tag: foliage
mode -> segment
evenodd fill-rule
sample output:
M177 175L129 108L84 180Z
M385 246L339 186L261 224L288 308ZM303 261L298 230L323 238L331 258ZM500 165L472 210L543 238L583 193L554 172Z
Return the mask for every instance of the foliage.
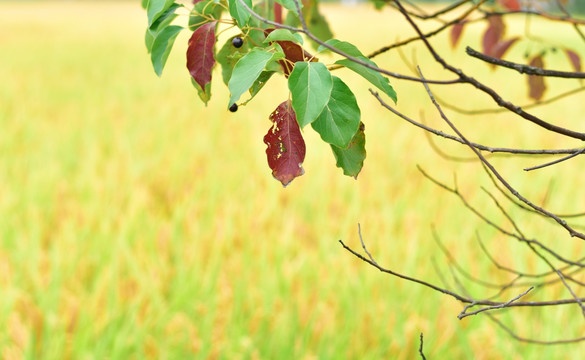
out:
M429 133L465 145L484 169L495 187L516 207L550 220L573 238L584 240L583 226L566 221L585 214L558 215L520 193L483 153L503 153L517 156L564 155L563 158L525 169L529 171L545 168L584 154L585 148L552 149L544 148L526 150L517 144L507 148L489 146L471 141L443 108L468 116L478 113L498 112L468 110L440 99L432 86L470 85L477 94L487 95L510 116L571 140L585 140L585 133L536 114L530 109L551 104L584 88L546 99L550 79L585 79L585 74L581 73L581 56L573 45L558 43L533 35L530 23L532 16L570 25L584 43L585 34L581 29L585 22L571 14L568 0L461 0L430 14L410 3L399 0L372 0L377 10L388 6L399 12L417 35L412 38L392 43L366 55L355 44L335 38L316 0L263 1L241 0L209 0L203 7L197 0L189 16L199 18L188 46L187 63L201 99L207 104L212 73L216 63L221 63L223 79L231 93L227 108L233 112L253 99L276 73L287 78L289 95L270 116L272 127L264 138L269 165L275 178L285 186L304 173L305 147L302 130L309 124L331 148L337 165L347 176L358 177L366 156L365 126L357 99L350 87L332 72L340 68L352 70L382 93L369 89L381 105L397 116ZM360 236L365 256L353 250L340 241L343 247L358 258L385 273L423 285L466 304L459 315L459 319L485 312L511 307L544 307L577 304L585 315L585 300L576 295L568 281L585 288L585 283L569 277L585 268L582 258L568 259L555 248L546 247L540 240L528 238L493 193L488 192L502 215L512 223L513 231L493 222L467 202L456 182L452 187L436 179L421 168L420 172L433 183L456 196L475 214L505 237L525 244L534 256L546 264L548 272L528 275L515 267L505 269L518 277L502 285L494 285L482 280L474 280L485 287L499 289L494 297L473 297L460 285L454 290L401 274L383 267L374 260ZM519 106L504 98L502 88L476 78L446 59L429 38L450 29L450 42L453 49L458 47L468 25L477 23L485 24L481 37L481 53L467 45L466 54L487 64L492 69L512 69L525 76L527 93L532 102L527 106ZM153 1L145 4L148 20L146 41L156 73L160 75L179 28L172 24L172 13L181 7L172 1ZM452 79L427 78L420 67L411 66L414 77L378 67L373 58L392 49L400 48L412 42L421 42L428 54ZM417 121L388 104L387 97L396 105L398 97L388 77L419 83L451 133L424 124L423 120ZM572 298L535 301L522 301L534 288L561 283ZM516 339L533 343L550 344L585 341L585 337L557 340L524 339L488 313L493 321ZM216 30L220 27L237 28L240 34L223 45L219 53L215 52ZM524 35L509 36L506 19L515 15L527 17ZM531 287L512 298L500 299L505 292L518 285L515 281L524 277L536 278ZM558 52L564 54L569 71L547 70L548 58ZM319 55L328 50L342 57L329 66L307 51L305 46L312 46ZM522 46L524 50L523 60L514 62L504 58ZM442 25L429 32L423 31L420 21L437 21ZM205 9L214 5L223 8L230 15L227 19ZM246 91L251 95L247 101L238 103ZM452 260L451 252L440 245L446 256ZM495 268L502 269L501 265L493 261Z
M217 63L221 66L223 79L232 93L226 107L235 110L246 104L260 92L263 86L276 72L287 78L292 100L291 117L296 119L301 130L309 123L326 143L331 144L337 164L346 175L357 177L362 168L365 157L365 132L358 126L361 122L359 105L353 92L339 77L331 75L330 68L342 66L351 69L385 93L396 103L397 97L387 77L369 68L348 59L342 59L328 67L304 48L304 39L299 33L291 31L301 22L297 8L302 9L302 22L307 21L309 30L331 47L348 52L364 63L376 67L375 63L367 58L352 44L332 39L333 35L325 18L318 9L319 1L309 1L298 3L292 0L274 2L269 0L254 3L250 0L196 0L190 11L189 30L193 30L187 49L187 66L200 98L206 103L210 100L212 73ZM148 14L147 47L153 53L152 60L156 74L160 76L171 48L177 35L183 28L172 24L181 5L170 1L146 1L142 3ZM216 51L217 32L237 26L242 35L236 36L244 42L234 47L232 36ZM298 137L302 143L302 133L287 134L288 127L279 130L279 138ZM270 155L268 161L274 175L285 187L293 178L276 176ZM359 156L346 156L342 154L353 154L357 148L350 149L350 141L359 138ZM266 14L265 21L259 20L252 12ZM275 23L275 19L283 19L281 11L286 11L284 24ZM217 9L227 9L230 18L222 18L222 12ZM249 93L249 99L239 102L245 92ZM302 175L304 171L296 171L294 177ZM319 52L329 50L321 45ZM288 28L278 28L281 24Z

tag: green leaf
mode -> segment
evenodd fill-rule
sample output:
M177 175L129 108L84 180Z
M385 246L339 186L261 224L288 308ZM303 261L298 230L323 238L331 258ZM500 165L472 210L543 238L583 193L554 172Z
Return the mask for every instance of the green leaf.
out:
M289 41L297 43L303 44L303 39L301 35L297 33L293 33L286 29L276 29L269 34L263 42L263 43L267 43L277 41Z
M233 68L240 59L247 53L250 48L250 44L245 37L242 47L237 48L232 45L232 41L236 36L240 36L242 35L237 35L228 39L219 51L216 56L216 61L221 65L222 69L222 77L225 84L227 85L232 75Z
M354 45L348 42L335 39L326 40L325 43L351 56L358 57L365 57L359 49ZM325 51L332 51L321 44L318 49L318 52Z
M247 26L251 15L249 11L240 3L240 0L228 0L229 10L230 14L237 22L240 28ZM252 8L252 0L243 0L245 4Z
M147 9L147 7L149 0L141 0L141 5L143 9Z
M375 9L379 11L386 6L389 2L384 0L370 0L374 5Z
M211 82L210 82L205 85L205 89L203 90L199 84L191 77L191 82L192 84L196 89L200 98L204 103L207 107L207 104L211 97Z
M297 13L297 8L295 2L292 0L274 0L288 10L293 11L291 12ZM303 6L303 2L299 0L299 6L302 10Z
M260 49L254 49L240 59L236 64L233 69L232 75L229 81L228 86L231 94L228 107L230 106L240 99L242 94L250 89L263 71L268 63L281 59L284 55L280 52L274 53L267 52Z
M178 15L174 12L179 8L184 5L174 3L160 15L152 24L149 28L154 31L159 31L170 24Z
M342 168L344 175L351 176L357 179L357 177L363 167L363 163L366 157L365 142L365 135L364 131L365 127L363 123L360 123L358 131L353 137L347 148L341 148L331 144L331 146L336 162L337 167Z
M204 24L210 21L209 18L219 20L223 11L223 7L219 5L218 0L206 0L196 3L194 6L189 17L189 29L193 31L195 30Z
M314 130L318 132L323 140L328 143L341 148L346 148L354 135L357 131L360 123L360 110L354 95L348 86L339 77L333 76L333 87L329 101L319 116L311 125Z
M390 84L388 79L376 71L365 67L365 66L356 63L348 59L338 60L335 64L342 65L350 69L363 77L367 80L373 85L380 89L385 93L396 103L397 99L396 93ZM376 66L374 62L362 56L356 56L356 58L366 63Z
M182 7L182 5L174 3L167 10L163 12L157 20L146 30L145 37L145 44L147 48L148 53L151 53L154 40L158 34L165 28L178 16L175 12L178 8Z
M292 94L292 104L301 128L315 121L329 101L333 85L332 75L323 63L315 62L296 62L294 68L289 77L288 86Z
M154 22L174 3L174 0L149 0L146 6L148 21L148 27L151 27Z
M160 31L157 35L153 42L152 46L151 59L154 69L155 73L159 76L161 76L164 67L173 45L177 36L182 29L183 31L183 27L177 26L168 26Z
M145 33L145 46L146 44L147 52L150 54L152 52L152 48L156 34L155 34L149 29L147 29Z
M301 25L301 23L297 13L295 12L297 11L288 11L286 17L284 21L284 24L289 26L296 27L300 27Z
M246 100L245 103L247 103L254 98L268 81L271 77L271 76L277 72L274 71L263 71L255 81L252 86L249 90L251 96L250 99Z

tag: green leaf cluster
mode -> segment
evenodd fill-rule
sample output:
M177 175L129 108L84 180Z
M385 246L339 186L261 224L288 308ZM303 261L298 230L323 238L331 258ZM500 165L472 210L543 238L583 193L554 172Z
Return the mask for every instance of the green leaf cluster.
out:
M177 36L183 28L182 26L170 25L177 16L176 12L182 5L175 3L169 0L146 0L144 4L147 10L148 20L148 27L145 34L145 43L147 50L151 56L151 60L155 73L160 77L174 43Z
M286 29L274 29L252 16L247 7L269 19L273 20L275 2L282 5L287 12L285 23L294 27L300 26L298 10L293 0L268 0L255 3L250 0L224 0L203 0L193 5L189 18L189 30L193 31L213 20L219 26L223 10L227 9L233 25L240 29L239 39L233 44L234 36L228 39L218 51L207 42L206 48L212 49L214 62L220 63L223 81L230 91L228 109L235 104L242 105L254 98L275 73L280 73L287 77L291 100L292 110L301 130L310 124L323 141L330 145L338 167L342 168L345 175L357 177L362 168L366 156L364 124L361 119L361 112L355 96L348 85L340 78L332 74L328 67L309 54L304 48L304 39L300 34ZM377 66L374 62L366 57L354 44L334 39L326 19L319 10L318 0L307 0L300 3L302 13L311 32L320 39L327 40L326 44L356 59L361 63L344 58L337 60L335 64L348 68L358 74L396 102L397 96L387 77L364 65ZM141 0L147 14L148 24L145 36L145 42L156 74L160 76L177 36L185 28L173 24L182 5L172 0ZM211 96L211 83L206 82L204 89L192 79L200 99L207 104ZM319 52L330 49L310 43ZM241 98L247 91L250 97L242 103ZM206 70L210 74L214 66L212 62ZM190 41L189 49L194 50Z

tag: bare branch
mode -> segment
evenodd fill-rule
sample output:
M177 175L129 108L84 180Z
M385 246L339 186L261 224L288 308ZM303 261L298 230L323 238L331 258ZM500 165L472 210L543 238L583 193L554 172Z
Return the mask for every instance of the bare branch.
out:
M471 145L478 150L485 151L492 153L504 153L520 155L547 155L572 154L581 150L581 148L571 149L524 149L506 148L492 147L476 143L470 142ZM441 137L455 141L461 144L466 145L465 141L460 138L435 129L416 121L401 113L388 104L380 97L378 93L371 89L370 91L374 97L378 100L381 105L396 115L415 126Z
M570 79L585 79L585 73L581 72L571 72L548 70L532 66L512 62L489 56L475 50L468 46L466 48L466 53L471 56L495 65L515 70L520 73L529 75L549 77L565 78Z
M508 113L509 109L505 108L501 108L474 109L472 110L468 109L464 109L455 105L447 103L447 102L439 97L435 93L435 96L440 103L444 107L462 114L471 115L496 114L494 113ZM585 87L580 87L559 94L550 98L537 102L529 103L531 104L520 105L521 108L526 110L534 108L540 107L554 103L560 100L570 96L581 92L585 90Z
M507 302L503 303L499 305L484 307L469 313L465 312L470 308L477 305L473 303L468 305L464 307L463 311L456 317L460 320L466 317L478 314L482 312L499 309L505 308L510 306L514 302L518 300L529 293L535 287L530 287L529 289L512 299Z
M495 91L472 77L468 76L461 70L450 65L440 56L426 38L420 29L405 11L399 0L393 0L407 21L417 33L434 59L446 69L451 72L458 75L461 81L472 85L479 90L489 95L499 106L507 108L512 112L531 122L552 132L582 140L585 140L585 133L578 132L552 124L541 119L506 101Z

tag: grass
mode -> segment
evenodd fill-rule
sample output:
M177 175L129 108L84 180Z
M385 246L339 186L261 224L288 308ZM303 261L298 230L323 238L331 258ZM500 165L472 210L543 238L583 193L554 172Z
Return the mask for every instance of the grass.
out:
M187 33L179 37L161 80L155 77L143 45L145 15L136 2L0 2L0 100L0 357L4 359L380 359L411 359L417 357L419 333L425 333L425 354L430 358L516 359L535 358L573 358L583 345L543 347L515 342L482 315L458 321L461 304L437 293L379 273L346 253L336 241L342 239L356 249L359 245L356 223L361 223L365 239L379 262L393 269L441 283L430 259L436 259L445 274L449 271L430 233L434 223L445 244L477 275L493 274L494 281L502 279L475 248L475 231L479 231L501 260L531 271L544 270L526 251L481 224L452 196L439 190L416 170L417 163L448 184L457 172L461 191L490 215L498 214L478 186L490 184L476 163L454 163L438 157L418 130L387 113L367 93L367 84L340 70L340 74L356 91L366 125L368 158L358 181L341 176L328 149L312 131L305 131L307 145L306 174L284 189L269 174L262 139L269 127L268 114L288 96L282 79L266 86L257 99L233 115L225 110L228 96L216 73L211 104L205 108L196 97L183 64ZM532 174L524 174L520 169L541 160L493 159L522 191L541 200L554 177L550 207L568 212L582 209L585 192L580 183L580 159ZM410 30L391 12L373 13L367 8L325 7L338 37L359 43L365 52L375 49L380 40L370 34L387 34L388 42L408 36ZM545 338L580 335L584 327L575 321L576 308L568 307L545 311L519 310L501 312L501 316L524 335ZM509 118L492 116L460 124L477 139L497 145L517 143L528 146L574 146L527 125L516 123L518 131L503 132ZM394 81L401 110L416 117L423 110L428 122L442 127L420 86ZM492 84L512 84L503 92L525 103L522 77L502 71L493 74L485 67L476 76ZM578 124L585 105L571 99L558 108L541 112L568 126ZM566 238L564 233L511 209L521 225L546 239ZM486 98L466 98L468 87L440 95L468 106L490 104ZM441 77L439 70L419 47L416 54L427 77ZM398 71L407 72L397 52L381 56L378 64ZM435 39L448 57L461 59L461 53L446 49L443 37ZM480 25L467 30L465 39L476 43ZM582 245L566 241L566 253L583 252ZM448 150L461 153L463 148L436 140ZM561 291L555 288L551 292L535 291L534 300ZM558 68L568 65L558 53L554 61ZM471 66L474 60L462 59L463 66Z

